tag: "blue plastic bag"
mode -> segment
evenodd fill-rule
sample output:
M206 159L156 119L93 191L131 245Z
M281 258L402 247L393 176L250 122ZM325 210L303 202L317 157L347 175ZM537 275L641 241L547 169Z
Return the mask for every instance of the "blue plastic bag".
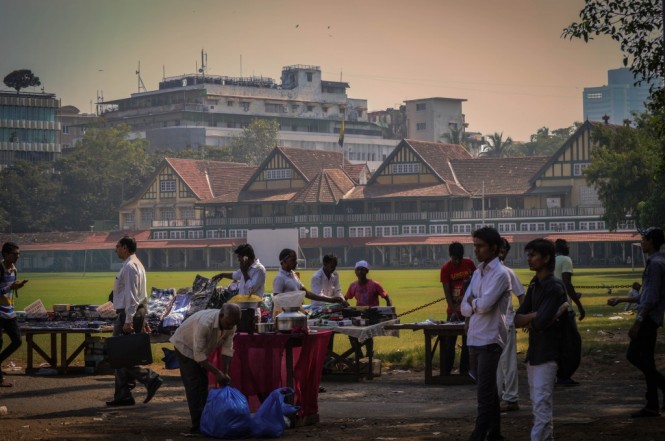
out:
M263 402L252 418L252 438L276 438L282 436L287 424L285 420L285 416L295 414L300 407L285 403L285 398L295 392L290 388L280 388L273 391Z
M202 433L208 436L216 438L233 439L246 438L250 436L252 422L248 402L245 396L238 390L230 386L227 386L222 388L210 390L208 396L202 415L200 423L200 429Z

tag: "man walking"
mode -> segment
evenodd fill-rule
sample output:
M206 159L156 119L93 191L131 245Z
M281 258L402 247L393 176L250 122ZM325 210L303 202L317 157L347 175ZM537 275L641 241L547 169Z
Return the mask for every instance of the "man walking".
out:
M607 300L608 305L614 306L622 302L632 303L639 300L638 312L635 321L629 331L630 342L627 353L627 359L644 374L646 382L646 406L630 416L634 418L660 416L658 392L659 388L665 395L665 377L656 369L654 355L658 328L662 326L665 312L665 257L660 251L661 246L665 243L665 236L662 229L651 227L641 231L641 248L648 257L642 279L642 289L639 297L613 298ZM665 411L665 402L662 407Z
M500 357L507 338L507 330L505 321L508 304L510 300L510 277L498 257L501 241L499 233L491 227L482 227L473 233L474 252L480 264L474 273L461 305L461 313L469 319L467 338L472 364L471 369L476 372L477 386L477 415L475 427L469 439L471 441L493 441L502 440L500 418L500 409L496 377Z
M114 326L113 335L118 336L125 334L143 332L145 315L147 314L147 307L146 276L144 267L135 254L137 247L135 239L126 235L117 242L115 252L123 263L116 277L113 290L113 303L117 316ZM133 367L116 369L115 376L115 391L113 400L105 402L107 406L125 406L134 405L135 401L131 392L131 388L137 381L145 385L147 393L144 403L149 402L153 397L163 382L159 375L149 369L135 366Z
M0 285L0 350L3 344L2 335L5 332L9 337L11 342L0 354L0 365L13 353L21 346L21 335L14 307L14 297L17 296L17 290L23 287L28 281L17 281L17 270L15 265L19 257L20 253L18 245L12 242L6 242L2 248L2 255ZM13 384L4 380L4 374L0 367L0 387L12 387Z

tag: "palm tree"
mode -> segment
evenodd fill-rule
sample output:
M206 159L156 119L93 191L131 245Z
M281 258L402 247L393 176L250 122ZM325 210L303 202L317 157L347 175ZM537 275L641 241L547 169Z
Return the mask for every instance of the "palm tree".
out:
M504 157L508 157L512 151L512 147L513 141L511 137L507 137L504 142L503 137L503 132L500 133L496 132L495 133L487 137L487 143L482 152L481 155L487 157L495 157L499 158Z

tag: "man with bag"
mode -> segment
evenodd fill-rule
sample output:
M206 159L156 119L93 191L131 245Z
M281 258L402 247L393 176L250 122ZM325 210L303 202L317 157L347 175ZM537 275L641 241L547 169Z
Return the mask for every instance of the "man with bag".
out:
M116 320L114 324L113 336L121 336L125 334L140 333L144 331L144 322L147 311L146 303L147 299L145 268L136 256L137 243L133 237L125 236L116 243L115 252L123 263L116 277L113 290L113 304L117 314ZM144 403L149 402L163 383L161 377L152 370L136 366L115 369L115 391L113 400L105 402L107 406L130 406L136 404L131 392L131 390L137 381L145 385L147 392Z
M233 339L236 329L241 317L241 310L237 304L225 303L221 310L213 309L202 310L192 315L179 326L169 341L174 345L186 394L192 425L189 431L193 435L200 433L200 424L202 413L208 397L208 373L213 374L220 385L225 386L229 385L231 380L228 374L233 354ZM219 347L221 348L224 371L220 370L208 360L208 356Z

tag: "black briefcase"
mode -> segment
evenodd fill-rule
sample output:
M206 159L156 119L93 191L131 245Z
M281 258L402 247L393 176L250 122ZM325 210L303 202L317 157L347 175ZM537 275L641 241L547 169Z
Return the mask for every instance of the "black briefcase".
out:
M136 333L119 336L110 337L106 339L107 355L108 360L112 368L125 368L134 366L151 364L153 361L150 340L150 336L145 333Z

